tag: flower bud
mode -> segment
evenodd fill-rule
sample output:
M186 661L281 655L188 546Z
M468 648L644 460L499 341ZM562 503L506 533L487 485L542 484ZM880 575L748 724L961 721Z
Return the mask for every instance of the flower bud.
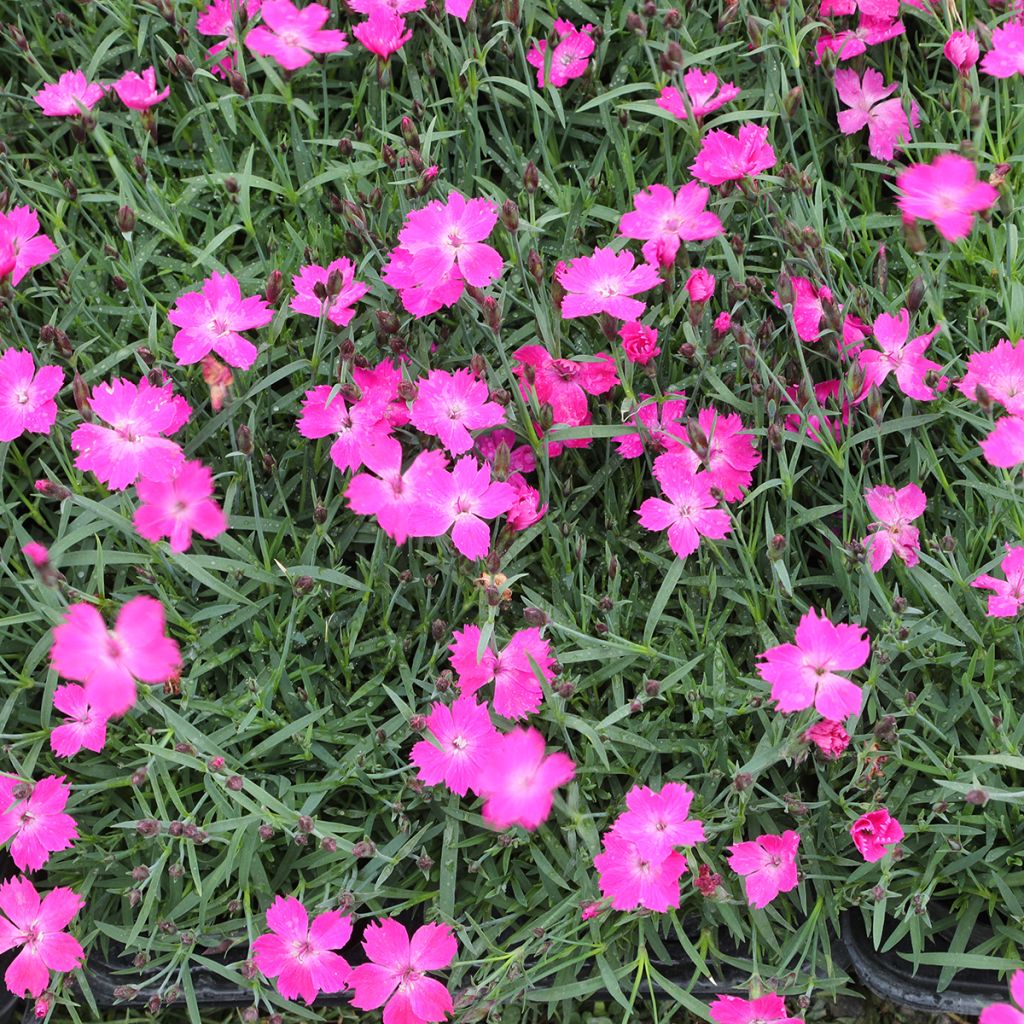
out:
M537 167L531 160L525 167L523 178L524 187L527 192L531 194L535 193L539 187L539 172Z
M265 287L265 295L267 303L271 305L276 305L281 296L283 289L283 276L281 270L273 269L268 276Z
M501 222L509 232L513 233L517 231L519 224L519 210L517 205L512 199L506 199L502 206L501 213Z

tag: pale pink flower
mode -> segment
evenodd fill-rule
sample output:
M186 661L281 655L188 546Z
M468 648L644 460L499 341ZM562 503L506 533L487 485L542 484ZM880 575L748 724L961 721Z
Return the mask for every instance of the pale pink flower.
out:
M50 736L50 747L58 757L72 757L82 749L99 752L105 747L108 716L90 704L84 688L75 684L62 684L54 691L53 706L68 717L62 724L53 729Z
M707 301L713 296L715 288L715 277L702 267L692 271L686 281L684 287L692 303L703 303Z
M33 100L41 109L45 116L76 116L91 108L104 97L106 90L102 85L88 82L81 69L73 71L69 70L63 73L56 83L48 83L33 96Z
M418 382L418 394L411 406L411 423L420 431L439 438L443 446L453 455L461 455L473 448L473 438L469 431L501 425L506 420L504 408L489 399L489 390L485 381L477 379L470 369L461 369L454 372L431 370L424 379Z
M76 939L65 932L66 927L84 905L84 901L68 887L61 887L51 890L41 899L32 882L23 877L13 877L0 884L0 954L22 947L5 972L4 979L8 991L18 997L39 997L49 984L51 971L68 972L81 966L85 958L84 950Z
M784 999L776 994L767 994L750 1000L728 995L719 996L709 1005L709 1014L714 1024L804 1024L803 1018L788 1016Z
M488 645L478 657L481 634L479 627L470 625L454 633L454 643L449 647L452 668L456 671L458 689L463 694L474 694L493 679L494 684L493 707L499 715L514 720L525 718L539 709L544 695L538 675L550 685L554 678L553 663L548 641L541 637L539 628L534 627L518 630L498 653Z
M545 756L545 738L535 729L518 728L501 736L480 775L479 790L487 799L482 812L484 820L500 830L517 824L529 831L536 830L548 817L552 809L554 791L574 779L575 765L566 754L558 752Z
M16 866L23 871L36 871L49 860L51 853L68 849L79 836L75 819L63 811L70 795L70 786L65 783L65 776L47 776L32 784L27 784L14 777L0 775L0 844L10 842L10 854ZM24 796L16 796L17 791L28 788L29 792Z
M465 796L468 791L477 792L477 783L486 761L497 739L498 733L491 721L487 704L477 704L474 696L464 692L450 707L442 703L434 704L425 724L434 740L421 740L412 747L410 762L418 768L418 779L428 785L443 784L460 796Z
M932 221L943 238L953 242L968 237L973 227L976 212L988 210L995 202L999 194L996 188L986 182L978 181L975 166L969 159L954 153L943 153L930 164L916 164L909 167L897 177L897 187L902 194L897 202L905 220L913 222L918 219Z
M508 482L515 492L515 501L506 514L506 523L511 530L518 532L526 529L540 521L548 510L548 503L541 504L539 492L533 487L529 485L521 475L513 474L508 477Z
M657 458L658 469L656 476L667 499L647 498L637 511L640 525L651 531L668 530L668 544L678 557L684 559L698 549L701 537L721 540L732 531L728 513L716 507L718 503L711 495L711 482L708 474L695 472L687 462L672 453L667 453Z
M624 352L628 360L635 364L645 366L660 354L661 350L657 345L658 331L637 321L631 321L624 324L619 332Z
M625 238L646 240L641 250L647 263L668 266L673 265L682 242L711 239L724 232L723 226L717 215L706 210L711 191L694 182L687 182L675 192L663 185L656 184L635 195L633 201L635 209L622 215L619 226L619 234Z
M754 176L775 166L777 156L768 141L768 127L749 123L741 126L736 137L722 130L711 131L703 138L700 152L690 169L694 177L710 185L719 185L727 181L739 180Z
M815 723L804 732L802 738L805 743L813 743L827 759L835 759L839 757L850 743L850 736L840 722L824 719Z
M976 36L974 32L957 31L951 34L944 47L944 54L962 76L966 76L970 70L978 61L980 50ZM1023 46L1020 53L1024 53Z
M658 286L662 282L654 268L646 263L636 266L633 255L627 251L616 254L611 248L596 248L592 256L576 257L569 266L561 265L556 272L556 277L567 293L562 301L561 312L563 320L602 313L621 320L636 320L645 310L645 302L629 297Z
M587 24L578 30L571 22L561 19L555 19L553 30L558 39L550 55L547 83L557 88L565 86L569 81L580 77L586 72L590 58L596 46L591 36L595 26ZM538 88L543 88L545 84L545 61L548 45L547 40L539 40L526 55L527 62L537 69L536 79Z
M515 491L507 482L492 482L490 466L481 465L472 456L465 456L456 461L451 473L444 472L431 477L421 501L430 509L429 515L439 514L451 532L452 541L456 549L465 557L472 560L485 557L490 549L490 530L486 521L497 517L510 509L515 501Z
M385 418L385 407L377 397L369 396L349 404L340 392L331 397L333 387L325 384L317 386L306 392L297 428L301 436L314 439L337 435L330 449L331 459L340 471L355 470L364 465L372 471L393 469L395 463L401 461L401 447L399 441L391 436L392 426Z
M157 90L155 68L151 65L140 74L132 70L126 71L112 86L122 103L130 109L145 110L167 99L170 93L170 86L166 87L162 92Z
M625 838L615 826L603 836L603 851L593 859L599 875L598 882L602 895L611 899L611 909L628 911L639 907L661 913L680 906L680 878L688 869L686 857L671 850L659 858L642 854L635 843Z
M978 1024L1024 1024L1024 970L1016 970L1012 976L1009 985L1012 1004L1008 1003L991 1004L982 1009Z
M744 877L745 890L749 904L756 909L765 908L778 894L792 891L798 884L796 856L800 841L798 832L787 830L781 835L765 834L752 841L738 843L729 847L729 865L733 871Z
M394 53L401 49L408 40L412 38L412 30L407 29L404 19L389 9L378 9L372 13L368 19L356 25L353 29L353 35L365 48L385 61Z
M317 318L323 315L326 306L327 320L338 326L346 326L355 315L355 305L368 291L367 285L354 279L355 267L350 259L342 258L333 261L326 267L314 264L301 267L299 273L291 278L296 293L290 301L290 308L300 313ZM335 296L322 302L314 293L314 286L318 284L326 286L331 272L337 272L341 277L341 288Z
M918 529L909 523L923 515L926 505L926 498L923 491L916 485L911 483L899 489L881 485L871 488L865 492L865 499L876 520L869 525L869 536L862 541L869 555L869 564L872 572L878 572L895 553L908 567L918 564L920 546Z
M417 929L411 939L405 927L395 920L385 919L368 925L364 933L363 946L368 962L357 966L350 975L349 982L354 991L350 1004L356 1009L369 1010L384 1006L384 1017L388 1024L425 1024L444 1021L453 1010L452 999L446 987L425 973L449 967L457 952L457 942L446 925L426 924Z
M40 227L37 211L27 206L17 206L0 215L0 279L10 274L12 286L17 286L30 270L49 261L59 250L48 236L39 234Z
M133 521L139 535L149 541L156 542L165 537L169 540L171 550L179 554L189 549L194 531L207 539L212 539L227 530L227 521L221 508L212 498L214 489L211 470L198 461L185 461L178 466L171 477L164 481L153 481L143 475L135 487L142 503L136 510Z
M1024 341L1011 342L1003 337L990 351L973 353L968 358L966 374L956 386L968 398L978 401L977 388L981 386L990 399L1003 405L1006 411L1016 416L1024 416Z
M465 289L465 282L456 264L437 276L424 274L417 264L414 254L400 246L391 251L388 262L382 270L381 279L388 285L398 290L404 308L415 317L420 318L457 303Z
M1007 416L998 420L986 439L980 442L984 457L989 464L998 468L1013 468L1024 461L1024 418L1017 416Z
M81 603L70 605L61 624L54 628L51 655L53 669L63 678L84 683L86 701L100 713L112 717L125 713L136 702L136 680L150 684L165 683L177 677L182 663L178 644L165 634L165 620L163 607L159 600L140 594L125 603L119 611L114 630L108 630L99 612L91 605Z
M834 625L826 616L812 607L802 617L796 629L795 644L783 644L769 649L759 655L758 672L762 679L772 684L771 696L780 712L792 712L813 706L825 718L841 721L861 710L862 693L858 686L837 673L859 669L870 656L870 645L863 627L846 624Z
M900 390L909 397L919 400L933 400L936 396L936 390L925 383L925 377L933 370L937 375L942 365L924 357L924 352L939 331L941 325L937 325L928 333L908 340L910 320L908 310L903 307L896 316L884 313L875 319L872 330L881 350L865 349L859 352L858 359L865 376L864 389L858 399L863 400L872 386L880 387L890 373L894 374ZM941 392L948 385L948 377L938 379L937 388Z
M894 845L904 838L904 830L898 821L892 817L887 808L883 807L862 816L850 828L851 838L866 862L875 862L882 859L888 851L885 847Z
M278 895L265 915L269 932L258 936L252 943L253 958L257 968L268 978L277 978L277 990L286 1000L300 997L310 1005L319 993L337 993L345 987L352 971L346 960L334 951L345 946L352 934L352 921L339 911L327 911L318 915L310 923L305 906L297 898Z
M1017 74L1024 74L1024 23L1012 21L992 30L992 49L983 56L980 67L982 71L996 78L1007 78Z
M1006 554L999 565L1006 579L999 579L987 574L982 574L971 583L971 587L989 589L995 592L988 597L987 617L1014 617L1024 602L1024 547L1006 544Z
M64 383L64 372L56 365L43 365L37 368L31 352L9 348L0 355L0 441L9 442L17 439L24 433L48 434L53 426L58 412L54 398Z
M643 394L639 396L643 404L625 420L625 424L637 424L644 428L642 432L620 435L613 438L617 446L617 453L622 457L628 459L638 458L644 454L648 440L655 449L678 449L687 439L686 430L683 424L686 410L686 398L683 392L669 392L663 401L654 401L650 395Z
M695 67L688 70L683 76L683 82L686 101L681 91L671 86L663 88L657 101L657 105L679 119L685 120L688 116L686 105L687 99L694 118L700 119L739 96L740 90L732 83L721 82L712 72L706 73Z
M615 387L619 381L613 357L601 352L592 360L568 358L556 359L541 345L525 345L513 352L513 359L520 364L514 368L524 398L529 398L531 382L538 402L551 404L554 422L574 426L589 422L587 394L601 395Z
M322 28L330 14L329 8L315 2L299 9L289 0L263 0L260 10L262 24L250 30L245 36L245 44L254 53L271 58L288 71L295 70L311 62L315 54L325 54L339 52L347 46L344 33L338 30Z
M84 471L91 471L112 490L122 490L134 483L144 470L148 478L158 480L170 477L184 458L181 446L161 435L175 433L189 417L191 409L181 396L174 396L171 381L155 387L144 376L138 384L119 378L94 386L88 401L92 412L111 426L105 427L92 423L82 423L71 435L71 448L78 453L74 466Z
M687 435L680 448L670 442L668 453L655 460L654 475L661 481L661 473L678 459L695 473L699 471L706 477L710 487L717 488L726 502L739 501L752 482L752 471L762 462L755 436L744 431L741 416L737 413L722 415L713 405L698 412L695 430L692 420Z
M866 126L869 132L869 152L879 160L891 160L900 142L911 140L911 127L901 98L888 98L899 86L899 82L885 86L883 76L872 68L866 68L861 79L854 70L836 69L835 84L839 98L851 109L839 111L838 116L839 129L846 135L854 134ZM920 120L915 118L914 125Z
M655 863L666 857L678 846L689 846L705 841L703 826L699 820L688 818L694 794L687 785L679 783L666 783L659 792L642 785L633 786L626 796L627 810L616 821L614 830L624 838L635 844L640 857Z

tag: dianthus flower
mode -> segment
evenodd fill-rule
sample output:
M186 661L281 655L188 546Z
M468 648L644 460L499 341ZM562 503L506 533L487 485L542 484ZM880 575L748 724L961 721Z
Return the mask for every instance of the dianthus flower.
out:
M668 530L668 545L678 557L684 559L699 547L701 537L712 539L722 539L732 531L728 513L718 508L718 503L711 495L712 484L708 474L695 472L688 462L677 454L672 452L657 457L655 475L667 499L647 498L637 511L640 524L646 529L654 531Z
M714 1024L804 1024L803 1018L788 1016L784 999L776 994L768 994L750 1000L728 995L719 996L709 1005L709 1014Z
M367 293L368 288L364 283L354 280L355 267L350 259L342 258L333 261L326 267L314 264L301 267L299 273L291 278L296 293L290 301L290 309L315 318L322 316L326 308L327 320L338 326L346 326L355 315L355 304ZM314 287L319 284L326 288L329 278L333 272L340 276L340 288L334 295L322 300L315 295Z
M397 15L405 15L423 9L426 5L426 0L346 0L347 6L353 11L370 17L376 12L389 11Z
M1024 74L1024 23L1013 21L992 30L992 49L983 56L980 67L983 72L997 78L1007 78L1017 74Z
M777 156L768 141L768 127L752 124L745 124L740 127L737 137L719 129L711 131L703 138L700 152L690 169L694 177L710 185L719 185L727 181L739 180L754 176L775 166Z
M601 352L592 360L570 358L556 359L541 345L525 345L513 352L513 358L519 365L514 368L524 398L528 398L531 382L539 403L551 405L555 424L580 425L587 421L588 411L587 394L601 395L615 387L619 381L613 357Z
M1006 554L999 565L1006 579L999 579L988 574L982 574L971 583L971 587L987 589L994 591L988 598L987 617L1014 617L1024 602L1024 547L1006 544Z
M883 807L862 816L849 829L855 846L867 862L875 862L883 858L888 851L886 847L894 845L904 838L904 831L899 822L891 816L888 810Z
M974 32L957 31L951 34L944 47L944 54L962 76L966 76L970 70L978 61L980 50L976 36ZM1020 52L1024 53L1024 46Z
M0 354L0 442L11 442L26 433L49 434L58 412L54 397L63 385L64 373L57 365L42 365L37 368L31 352L15 349L9 349Z
M619 234L627 238L646 240L641 250L647 263L668 266L673 264L682 242L711 239L722 233L724 229L718 216L706 210L710 192L694 182L687 182L675 192L663 185L656 184L635 195L633 201L635 209L622 215L619 226Z
M513 473L525 474L533 472L536 467L536 462L532 449L527 444L517 445L517 436L511 429L499 428L480 435L475 438L476 450L491 466L495 467L500 444L508 448L508 468Z
M636 321L631 321L626 323L620 328L619 335L622 340L623 351L630 362L643 366L648 365L662 350L657 346L658 330Z
M824 302L832 302L832 292L825 286L816 286L806 278L795 276L788 278L793 294L791 305L794 328L799 339L803 341L812 343L820 340L821 322L824 316ZM772 293L773 300L777 307L782 308L783 303L778 291Z
M65 783L65 776L47 776L32 784L27 784L14 777L0 775L0 844L10 842L10 855L16 866L23 871L36 871L49 860L51 853L69 849L78 837L77 824L72 816L64 812L70 793L70 786ZM25 795L17 795L22 789L29 790Z
M804 412L787 414L784 421L787 431L799 432L806 422L806 434L811 440L820 442L822 433L829 432L837 439L841 436L842 428L850 423L850 403L844 393L839 419ZM841 382L836 379L814 384L813 391L816 403L822 410L826 410L829 400L837 398L841 389ZM792 385L786 388L786 395L795 402L802 404L799 385Z
M760 909L766 906L779 894L791 891L798 883L796 856L801 837L797 832L787 830L781 835L765 834L752 841L735 844L729 847L729 863L732 870L743 877L748 902L752 907Z
M513 474L508 477L508 482L515 492L515 501L506 514L506 522L509 529L518 532L524 530L540 521L548 510L548 503L541 504L539 492L533 487L529 485L520 474Z
M457 266L453 266L435 278L425 274L416 266L415 256L400 246L391 251L388 262L383 268L381 276L385 283L399 291L403 308L418 319L458 303L465 289L465 282Z
M253 19L260 8L262 0L213 0L210 4L199 16L196 23L196 29L200 34L224 37L221 41L208 50L210 56L214 56L237 44L235 20L239 18L242 22ZM235 61L233 55L227 55L212 68L214 74L224 77L234 68Z
M90 704L83 687L75 684L61 684L53 693L53 707L67 716L62 724L53 729L50 736L50 747L58 757L72 757L82 749L98 752L104 748L106 740L107 715Z
M680 906L680 878L688 869L686 857L672 850L658 858L643 854L634 842L622 835L618 828L612 828L602 838L603 851L594 858L594 865L598 872L598 882L602 895L611 899L611 909L626 911L641 908L661 913Z
M888 41L905 33L905 26L902 21L894 17L870 15L862 9L860 20L857 29L842 31L833 35L825 34L819 37L815 45L816 57L815 64L819 66L826 51L836 53L838 61L847 60L866 52L868 46Z
M692 271L685 282L684 287L691 302L695 304L707 302L714 294L716 278L703 267L699 267Z
M641 785L633 786L626 796L627 810L616 821L614 829L619 835L635 844L640 856L655 863L667 856L678 846L690 846L706 840L702 822L688 817L694 793L687 785L679 783L666 783L658 792Z
M349 403L340 392L331 397L332 385L319 385L306 392L297 428L301 436L313 439L337 435L330 449L331 459L340 471L355 470L364 465L373 470L393 468L396 459L401 460L401 446L397 439L391 437L392 426L384 417L384 407L381 401L372 396Z
M1017 416L1024 416L1024 341L1011 342L1005 338L999 340L994 348L986 352L977 352L969 355L966 374L955 386L968 398L978 401L977 390L980 386L989 399L1003 405L1007 412Z
M837 759L850 743L850 736L840 722L824 719L815 723L804 732L802 738L805 743L813 743L827 759Z
M81 69L73 71L67 71L62 74L56 83L48 83L33 96L33 100L41 109L45 116L78 116L85 110L91 109L106 93L105 87L95 83L89 83Z
M0 213L0 279L10 276L10 283L16 287L30 270L49 261L59 250L48 236L39 234L40 227L37 211L24 204Z
M311 62L315 54L335 53L348 46L342 31L322 28L330 14L328 8L316 2L300 9L288 0L263 0L260 10L262 24L250 30L245 37L245 44L254 53L271 58L288 71L295 70Z
M184 461L167 480L157 481L149 480L144 474L135 487L142 503L136 510L133 521L139 536L154 543L165 537L169 540L171 550L177 553L187 551L191 543L193 531L208 539L212 539L227 530L227 521L221 508L212 497L214 490L211 470L198 461Z
M556 277L567 293L562 300L561 311L563 320L602 313L621 320L636 320L644 313L645 302L630 297L657 286L662 282L656 270L646 262L636 267L633 255L625 251L616 254L611 248L595 248L592 256L576 257L568 266L560 265Z
M846 135L854 134L866 126L869 132L868 144L871 155L881 160L892 160L899 143L909 141L911 137L911 124L900 98L888 98L900 85L896 82L885 87L883 75L868 67L860 78L854 70L837 69L835 73L835 85L839 97L850 109L838 112L839 129ZM916 126L919 122L915 104L911 104L911 120Z
M677 458L695 473L702 470L710 487L717 488L726 502L739 501L752 482L752 471L761 463L761 454L757 451L755 436L744 431L741 416L737 413L722 414L712 406L699 411L695 423L691 419L686 438L678 450L674 444L669 444L669 452L655 461L654 474L661 481L662 466L667 467Z
M986 439L980 442L984 457L989 464L998 468L1014 468L1024 461L1024 418L1017 416L1007 416L998 420Z
M372 12L368 19L356 25L353 29L353 35L366 49L375 54L383 61L387 61L392 54L399 51L412 36L412 30L408 29L404 19L389 9L379 9Z
M580 77L586 72L590 58L596 46L591 36L595 26L586 24L578 30L569 20L556 19L552 28L559 40L551 52L547 83L557 88L565 86L569 81ZM536 79L538 88L543 88L545 84L545 61L547 50L547 40L539 40L526 55L527 62L537 69Z
M478 780L497 739L498 733L491 721L487 704L477 704L474 695L465 692L449 706L442 703L434 704L425 724L434 740L421 740L412 747L410 762L418 768L418 779L428 785L437 785L442 783L459 796L465 796L468 790L477 793Z
M123 104L130 109L146 110L168 98L170 91L170 86L159 92L156 87L155 68L151 65L140 74L132 70L126 71L121 78L114 82L112 87Z
M473 448L473 438L469 431L501 425L506 421L503 407L489 400L489 390L485 382L476 378L470 369L461 369L454 372L431 370L424 379L418 382L418 393L411 407L411 423L420 431L439 438L443 446L453 455L461 455Z
M988 1005L981 1011L978 1024L1024 1024L1024 970L1018 970L1012 975L1009 985L1009 989L1012 1003L1001 1003Z
M698 120L739 96L740 90L732 83L721 82L712 72L705 73L698 68L691 68L683 76L684 91L694 118ZM662 89L656 104L678 119L686 120L688 115L683 92L673 87L669 86Z
M954 153L945 153L936 158L931 164L916 164L909 167L897 177L897 187L901 194L897 202L905 220L912 222L918 219L932 221L943 238L953 242L967 237L973 228L976 212L988 210L995 202L999 194L996 188L986 182L978 181L975 166L969 159Z
M870 569L877 573L895 553L908 567L918 564L920 546L918 529L909 523L923 515L926 505L926 498L923 491L913 483L898 489L882 485L871 488L865 492L865 499L876 520L869 525L869 535L862 542L868 552Z
M925 383L926 376L933 371L938 374L942 365L925 357L924 352L941 328L938 324L929 333L909 339L909 311L903 307L897 315L881 314L874 321L872 330L881 350L865 348L858 353L858 360L865 376L864 388L857 400L863 400L872 386L879 387L892 372L900 389L908 397L920 400L933 400L937 390ZM949 378L938 379L937 387L939 391L945 390Z
M617 444L617 453L622 457L628 459L638 458L644 454L648 440L655 449L669 449L676 450L688 439L683 421L686 410L685 394L678 392L669 392L663 401L655 401L652 396L644 394L639 396L643 404L625 420L626 424L640 425L645 429L641 432L620 435L611 439Z
M429 516L439 515L446 525L444 533L451 528L451 538L456 549L465 557L472 560L485 557L490 549L490 530L486 520L493 519L510 509L515 501L515 491L508 483L492 481L490 467L468 455L458 459L450 473L446 471L431 477L430 485L422 499L429 508Z

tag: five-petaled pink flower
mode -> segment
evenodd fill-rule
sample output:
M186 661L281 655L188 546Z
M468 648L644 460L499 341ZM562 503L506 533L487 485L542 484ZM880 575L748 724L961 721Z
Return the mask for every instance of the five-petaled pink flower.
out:
M47 776L32 784L27 784L14 777L0 775L0 844L11 841L10 852L15 865L22 871L36 871L49 860L51 853L70 848L78 835L75 819L63 811L70 795L70 786L65 784L64 776Z
M765 907L779 894L791 891L798 883L796 856L801 837L797 832L788 830L781 835L765 834L752 841L738 843L729 847L729 863L732 870L743 877L748 901L751 906L758 909Z
M691 302L695 304L707 302L714 294L716 278L702 266L692 271L685 282L684 287Z
M355 304L367 293L368 288L364 283L354 280L355 267L351 260L343 257L330 262L327 267L314 264L303 266L297 275L293 275L292 282L296 292L290 302L290 308L302 314L318 318L326 311L327 319L336 326L346 326L355 315ZM315 286L319 284L327 288L332 273L337 275L331 285L337 284L337 290L322 300L314 293Z
M839 111L838 116L839 129L846 135L854 134L866 126L869 132L868 144L871 155L881 160L892 160L899 143L911 140L911 126L901 98L888 98L900 85L896 82L885 87L883 76L874 69L866 68L861 79L855 70L837 69L835 73L835 85L839 97L850 109ZM911 102L911 119L914 125L920 123L915 104Z
M828 760L838 758L850 743L850 736L840 722L823 719L814 724L805 731L802 738L805 743L813 743Z
M555 359L542 345L525 345L513 352L513 359L521 365L514 367L524 398L529 398L531 384L539 403L551 405L555 424L580 425L590 422L587 395L603 395L618 384L619 380L613 357L606 353L600 353L591 360L569 358Z
M694 793L687 785L679 783L666 783L658 792L640 784L633 786L626 796L627 811L617 818L614 828L617 833L635 844L641 857L656 862L667 856L675 847L693 845L706 839L701 821L688 818Z
M196 29L200 34L218 36L223 38L208 51L211 57L223 52L230 46L237 45L236 30L236 17L243 26L247 20L252 20L261 7L261 0L212 0L209 6L201 12L196 22ZM215 75L225 77L235 67L235 57L229 54L215 64L212 70Z
M341 51L347 46L344 33L338 30L322 28L330 14L330 9L316 2L299 9L289 0L263 0L260 10L262 24L250 30L245 37L245 44L254 53L271 58L288 71L300 68L311 62L315 54L326 54Z
M428 785L444 784L454 793L464 797L468 791L477 792L479 776L496 740L498 733L491 721L487 704L477 704L474 695L465 692L449 706L442 703L435 703L425 725L434 740L421 740L413 746L410 757L411 763L419 769L418 779Z
M967 237L973 228L976 212L988 210L995 202L999 194L996 188L986 182L978 181L975 167L971 160L954 153L943 153L930 164L916 164L909 167L897 177L897 187L901 194L897 202L905 220L912 222L918 219L932 221L943 238L953 242Z
M669 266L673 264L682 242L712 239L725 230L718 216L706 209L711 191L694 182L687 182L675 192L663 185L656 184L635 195L633 201L635 209L622 215L619 226L619 234L627 238L646 240L641 250L647 263Z
M669 392L661 402L654 400L653 396L642 394L638 396L642 403L638 409L626 419L625 424L641 425L643 432L620 435L613 438L617 446L617 454L626 459L638 458L644 454L648 440L656 450L677 449L686 441L686 430L682 423L686 410L686 395L681 392Z
M864 539L863 543L868 553L870 569L877 573L895 553L908 567L918 564L920 546L918 529L910 525L912 521L923 515L926 505L925 493L916 485L912 483L898 489L882 484L865 491L865 499L876 520L869 525L869 536Z
M580 77L586 72L590 57L596 47L591 35L595 27L587 23L579 30L569 20L555 19L552 30L559 39L550 54L547 83L560 89L571 80ZM538 89L545 86L545 64L548 40L539 40L526 55L527 62L537 69L536 77Z
M9 348L0 355L0 442L14 441L26 432L48 434L55 422L58 410L54 398L64 382L64 372L56 365L44 365L36 368L31 352Z
M91 108L104 97L106 90L102 85L88 82L81 69L73 71L69 70L63 73L56 83L48 83L33 96L33 100L42 109L44 116L76 116Z
M108 716L90 704L84 688L76 684L61 684L53 693L53 707L68 717L62 724L53 729L50 736L50 747L58 757L72 757L82 749L98 752L105 747Z
M752 471L761 463L761 455L757 450L755 437L743 429L742 419L738 413L720 414L713 405L699 411L695 424L691 419L681 448L670 440L669 455L679 458L695 472L702 471L707 477L710 486L719 489L725 502L739 501L752 482ZM654 476L660 480L659 460L655 461ZM663 460L667 464L669 459L667 454Z
M657 105L679 119L686 120L688 116L686 103L688 99L690 111L697 120L703 117L739 96L740 90L732 83L721 82L713 72L706 73L697 68L692 68L683 75L683 92L671 86L663 88L657 101Z
M616 254L611 248L598 247L591 256L576 257L568 266L560 265L555 275L567 293L562 300L561 311L563 320L602 313L621 320L637 320L646 309L645 302L629 297L658 286L662 282L655 268L646 263L636 266L634 256L626 250Z
M908 397L920 400L933 400L937 390L925 382L927 375L934 373L939 391L945 390L949 379L937 377L942 365L925 357L923 353L939 331L941 325L936 325L930 332L908 340L910 320L908 310L903 307L896 316L884 312L875 319L871 329L881 350L864 348L856 355L866 378L859 400L863 400L872 386L879 387L892 372L900 389Z
M140 74L132 70L126 71L121 78L114 82L112 87L123 104L131 109L146 110L166 99L170 93L170 86L161 91L157 91L155 67L150 66Z
M109 717L121 715L133 706L136 700L136 680L150 684L164 683L178 676L182 662L177 642L165 634L165 619L163 605L151 596L139 595L126 602L119 611L114 629L108 630L99 612L91 605L81 603L70 605L61 624L54 628L51 655L53 669L63 678L84 683L86 699L90 706Z
M1006 544L1006 554L999 565L1006 579L999 579L988 574L982 574L971 583L971 587L987 589L994 591L988 598L987 617L1014 617L1024 602L1024 546L1012 546Z
M863 627L846 624L834 625L826 616L812 607L802 616L795 633L795 644L782 644L762 652L757 669L762 679L772 684L771 696L780 712L793 712L813 706L823 717L840 721L860 711L862 699L861 688L837 672L859 669L870 656L870 645Z
M740 997L727 995L718 996L709 1006L709 1014L714 1024L805 1024L802 1018L788 1016L784 999L779 995L772 993L748 1000Z
M58 887L45 894L42 899L30 880L23 877L13 877L0 884L0 954L22 947L5 972L4 979L7 989L17 997L39 997L49 984L51 971L68 972L82 965L85 957L83 948L75 938L65 932L66 927L84 905L84 901L68 887Z
M17 286L30 270L49 261L59 250L48 236L39 234L40 227L37 211L26 205L15 207L6 212L0 212L0 280L10 274L11 285Z
M180 553L189 549L194 531L207 539L212 539L227 530L227 521L221 508L212 498L214 489L211 470L198 461L187 461L180 464L167 480L159 481L149 480L144 474L138 482L136 489L142 503L134 515L134 525L140 536L153 543L167 537L172 551Z
M855 846L867 862L875 862L882 859L888 851L886 847L894 845L904 838L904 830L898 821L892 817L887 808L883 807L862 816L849 828Z
M987 1006L981 1011L978 1024L1024 1024L1024 970L1016 970L1012 976L1009 985L1009 989L1012 1003L998 1003Z
M992 31L992 49L983 56L980 67L982 71L996 78L1007 78L1017 74L1024 74L1024 24L1018 21L1012 21Z
M611 909L628 911L639 907L661 913L680 906L680 878L688 869L686 857L672 850L661 856L655 857L643 853L634 842L624 836L616 825L603 836L603 851L594 858L594 865L598 872L598 882L602 895L611 899Z
M773 167L776 162L776 155L768 140L768 127L749 123L741 126L736 137L722 130L711 131L703 138L700 152L690 169L694 177L710 185L719 185L727 181L739 180L754 176Z
M319 993L337 993L345 987L352 970L346 960L334 951L345 946L352 934L352 920L338 911L325 911L309 922L306 907L297 898L278 895L266 913L267 926L271 931L256 938L251 946L256 967L268 978L277 978L277 989L286 1000L300 997L310 1005Z
M986 461L997 468L1014 468L1024 461L1024 418L1017 416L1008 416L1000 419L986 438L979 443Z
M301 414L296 426L301 436L314 439L337 435L330 449L331 459L340 471L357 469L364 465L375 472L393 468L396 461L401 462L401 444L391 436L392 427L386 418L386 410L383 402L377 396L369 395L349 404L341 393L331 394L335 389L326 384L316 386L305 393Z
M981 387L989 400L1002 404L1008 413L1018 416L1024 416L1024 339L1012 343L1004 337L989 351L972 353L968 358L966 374L955 386L968 398L979 401L978 388Z
M408 40L412 38L412 30L407 29L405 20L389 8L375 9L367 19L353 27L353 35L366 49L375 54L383 61L387 61L391 55L401 49Z
M502 425L506 420L504 408L489 399L489 390L485 381L477 379L469 368L454 371L430 370L425 379L418 381L418 392L411 408L411 423L420 431L439 438L443 446L453 455L461 455L473 448L473 438L469 431Z

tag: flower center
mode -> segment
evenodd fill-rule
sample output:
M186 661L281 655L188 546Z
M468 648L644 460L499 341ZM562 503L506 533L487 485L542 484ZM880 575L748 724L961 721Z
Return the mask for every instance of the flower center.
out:
M453 230L448 233L446 240L448 245L457 250L463 243L463 241L456 230Z
M15 402L20 405L24 405L28 403L30 399L30 396L28 388L16 389L14 393Z
M610 298L619 295L619 282L612 280L607 280L600 283L596 289L598 295L604 298Z
M468 745L467 741L464 736L459 735L454 737L451 741L451 745L454 750L461 752L465 750Z

